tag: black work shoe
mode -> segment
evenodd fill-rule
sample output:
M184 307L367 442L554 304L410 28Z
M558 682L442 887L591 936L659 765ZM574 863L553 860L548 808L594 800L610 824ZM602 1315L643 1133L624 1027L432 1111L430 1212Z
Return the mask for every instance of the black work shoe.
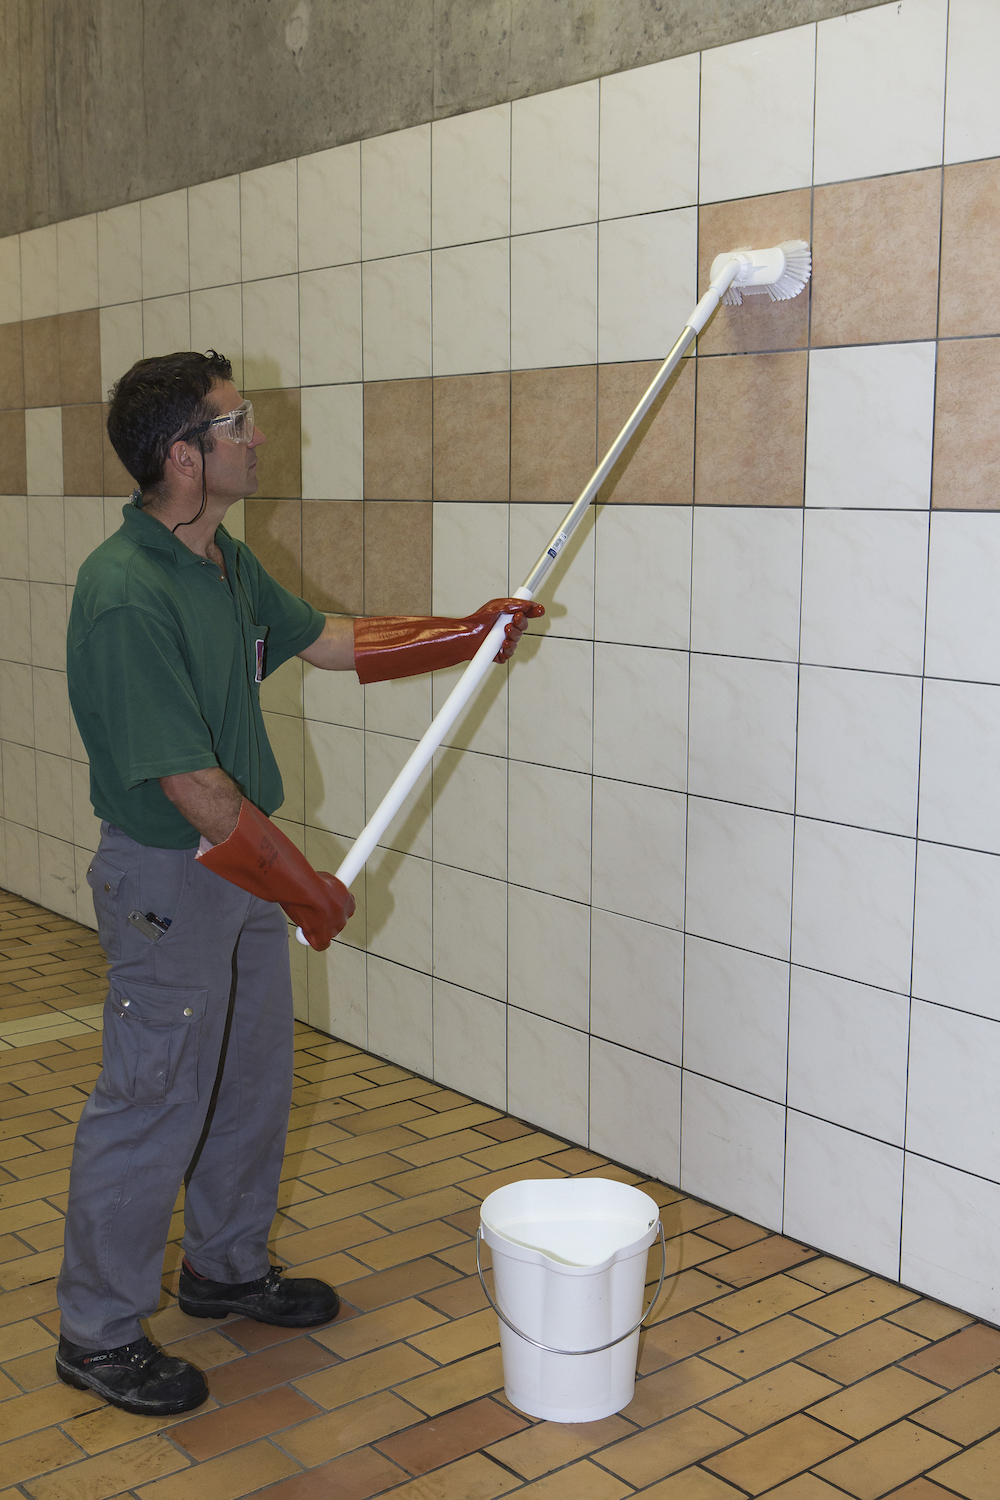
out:
M133 1414L148 1416L174 1415L200 1406L208 1397L208 1385L202 1373L185 1360L169 1356L146 1337L112 1350L90 1351L61 1337L55 1359L57 1374L64 1383L79 1389L90 1389L113 1405Z
M251 1282L232 1284L213 1281L197 1274L186 1259L182 1263L178 1293L181 1310L194 1317L219 1317L234 1313L268 1324L293 1327L309 1327L334 1321L340 1309L340 1299L335 1289L318 1279L308 1278L283 1279L281 1267L272 1266L266 1276Z

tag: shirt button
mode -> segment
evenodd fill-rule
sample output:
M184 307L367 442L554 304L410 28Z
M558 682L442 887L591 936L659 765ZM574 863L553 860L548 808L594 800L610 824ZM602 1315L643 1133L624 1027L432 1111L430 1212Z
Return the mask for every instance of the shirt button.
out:
M185 1005L184 1010L184 1014L187 1016L193 1016L194 1012L189 1005Z

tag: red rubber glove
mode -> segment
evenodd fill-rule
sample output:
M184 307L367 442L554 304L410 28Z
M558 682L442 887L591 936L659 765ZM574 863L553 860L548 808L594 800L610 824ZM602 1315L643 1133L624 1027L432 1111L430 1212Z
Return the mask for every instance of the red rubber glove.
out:
M498 663L509 660L529 620L544 615L544 606L530 601L503 598L490 601L466 618L418 617L401 616L357 618L354 623L354 660L359 680L364 684L396 679L454 665L471 659L501 614L508 613L512 616L505 629L505 640L495 659Z
M344 884L329 872L317 872L281 830L245 797L241 804L237 826L225 841L196 855L205 867L255 896L280 904L290 919L301 927L311 947L324 951L354 913L355 899Z

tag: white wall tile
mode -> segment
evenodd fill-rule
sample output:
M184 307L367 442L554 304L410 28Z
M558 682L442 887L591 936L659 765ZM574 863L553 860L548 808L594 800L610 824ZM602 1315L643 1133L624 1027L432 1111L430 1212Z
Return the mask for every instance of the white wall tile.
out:
M238 283L242 279L240 177L236 174L192 187L188 191L189 249L190 285L192 290Z
M436 1082L468 1092L477 1099L500 1109L506 1108L506 1006L490 998L435 979L433 983L433 1076Z
M629 914L640 919L679 928L683 925L684 879L685 799L681 794L647 786L595 777L593 785L593 905Z
M438 246L485 240L510 233L510 103L491 107L432 122L432 244Z
M821 21L818 27L815 146L815 181L820 183L904 171L934 165L942 160L947 10L947 0L903 0L895 5L885 4L854 14Z
M306 718L364 728L364 690L353 673L333 672L313 667L305 663L303 675L303 692L304 712Z
M796 786L796 812L809 816L911 836L916 832L917 790L920 743L921 684L919 679L878 673L845 671L838 669L803 667L800 673Z
M597 219L599 111L599 84L596 80L514 101L512 108L511 145L511 233L518 235Z
M28 663L0 660L0 740L7 740L30 746L34 744L32 682L32 669Z
M431 325L430 255L421 252L367 265L363 268L363 354L365 379L378 380L425 376L431 374Z
M1000 119L994 106L997 70L1000 65L1000 13L991 0L951 0L949 9L948 61L945 136L945 161L949 163L1000 154Z
M361 148L362 205L361 212L361 243L363 259L395 256L428 249L430 245L430 174L431 126L427 124L362 141Z
M284 790L284 800L277 811L284 819L298 823L303 823L304 769L304 750L303 743L304 723L301 718L276 713L264 712L263 717L269 740L281 774Z
M684 327L697 300L697 209L686 208L605 222L599 226L598 325L598 356L601 362L663 359Z
M100 838L100 819L96 816L91 802L89 766L74 760L71 764L73 808L73 818L72 831L74 844L80 849L97 850ZM93 906L87 916L93 921Z
M698 1073L784 1104L785 1098L789 995L788 963L689 936L685 946L684 1005L684 1067Z
M680 1181L680 1112L681 1070L657 1060L596 1039L591 1044L590 1105L590 1148L668 1183Z
M361 150L359 141L298 158L298 260L300 271L358 261L361 254Z
M508 588L508 508L505 503L436 503L433 512L433 556L432 607L434 614L463 617L472 607L472 579L482 596L504 597Z
M239 283L190 293L190 322L192 347L202 351L213 348L226 356L232 364L234 383L240 388L243 383L243 334L242 289Z
M370 955L368 961L368 1047L377 1055L402 1064L426 1076L433 1071L432 1012L431 978L399 964L390 963Z
M928 516L909 513L845 512L806 512L803 557L801 658L810 663L890 672L919 673L922 666L928 535Z
M594 772L598 775L685 791L687 772L688 659L685 653L597 642L594 651Z
M7 578L28 579L28 564L27 499L23 496L0 496L0 574Z
M21 825L7 817L6 824L6 847L8 880L16 879L18 893L29 900L40 901L39 860L38 835L35 829Z
M1000 690L997 686L929 680L925 683L920 783L920 836L943 843L961 845L995 853L1000 852L1000 790L995 773L1000 742Z
M357 500L363 498L363 393L361 384L302 388L301 396L303 498Z
M594 627L595 513L591 509L579 525L534 597L545 606L546 616L541 628L551 635L593 639ZM509 508L509 544L510 550L509 587L511 591L520 586L562 522L566 512L565 505L515 504ZM540 630L537 624L530 627L533 634Z
M429 766L421 774L413 791L389 825L380 842L383 846L430 859L432 852L431 811L431 772ZM366 815L370 818L414 749L415 740L379 733L368 732L365 739L366 781Z
M780 1229L782 1216L783 1168L785 1112L780 1105L687 1072L683 1080L681 1186L684 1191L713 1203L724 1203L732 1211L771 1229Z
M435 860L497 879L505 880L507 869L507 765L506 758L467 751L444 750L437 755L434 771L433 835Z
M497 240L435 251L432 256L433 336L433 367L435 375L448 375L508 369L510 364L510 253L508 240Z
M39 668L31 668L31 693L34 728L34 743L37 749L65 758L70 755L71 745L69 729L70 713L66 672Z
M308 1023L324 1032L356 1046L368 1046L367 1009L367 959L364 952L341 941L334 943L322 953L309 949L307 953L308 987Z
M914 891L915 841L886 834L798 818L796 822L792 954L795 963L899 992L909 991Z
M246 388L253 390L298 386L300 380L298 302L298 277L291 275L243 284L244 381Z
M1000 592L995 587L1000 565L1000 515L993 513L958 513L936 512L931 517L927 612L926 669L927 675L1000 683Z
M29 606L29 585L27 581L0 579L0 637L3 643L3 654L5 659L17 662L31 662L31 636Z
M686 929L692 933L778 958L788 959L792 864L792 818L779 813L696 798L689 799Z
M101 305L139 301L142 295L141 222L141 204L135 201L97 214L99 298Z
M96 213L61 222L57 226L58 290L59 309L61 313L96 307L99 300L97 222Z
M29 495L27 502L29 576L34 582L66 583L64 505L63 497Z
M581 225L518 237L511 241L511 366L515 369L594 363L597 357L597 224Z
M1000 1216L1000 1185L909 1154L906 1160L900 1276L903 1283L933 1297L958 1306L993 1323L1000 1321L1000 1286L997 1274L996 1225Z
M62 419L60 406L30 409L25 412L25 423L28 495L61 495L63 490Z
M591 925L591 1032L621 1045L679 1065L682 1041L683 936L679 932L594 908Z
M360 730L306 719L303 723L305 769L304 774L305 822L351 838L358 836L365 822L364 737Z
M706 50L702 56L700 196L702 202L751 196L807 186L811 182L816 35L814 26L807 25Z
M589 961L591 912L588 906L513 885L508 887L508 996L513 1005L587 1032L589 1013Z
M691 645L693 650L795 661L798 650L802 519L798 510L699 507L694 517L694 553L692 573Z
M932 1002L1000 1020L1000 943L996 930L995 915L1000 905L1000 860L994 855L920 842L918 846L913 968L913 993Z
M242 279L246 281L289 274L297 271L297 196L296 161L291 159L242 173L240 177L240 219Z
M41 228L27 231L20 236L21 294L22 316L25 320L58 314L57 226L53 224Z
M591 817L591 778L575 773L511 760L509 786L508 879L573 900L586 901L590 899Z
M596 634L597 640L685 650L690 636L692 507L607 505L600 507L596 540Z
M592 769L594 648L590 642L540 634L520 644L510 670L509 693L509 753L516 758L588 773Z
M810 355L806 462L806 505L813 506L912 509L927 508L930 495L936 347L932 342L813 350Z
M140 205L142 272L142 295L145 300L187 291L189 287L189 262L187 190L182 190L142 200Z
M299 278L299 302L301 381L304 386L360 381L362 377L362 315L361 268L358 263L302 273Z
M35 757L35 779L38 804L38 830L56 839L68 840L72 837L73 817L72 761L62 756L49 754L37 749Z
M303 716L302 680L304 663L298 657L293 657L274 669L268 670L261 685L259 697L262 710L286 714L299 718Z
M436 977L502 1001L506 999L507 934L507 888L504 882L435 862L433 880L434 918L433 945L433 972Z
M788 1106L899 1147L904 1143L909 1004L906 997L792 965L788 1047Z
M432 963L431 941L432 923L432 867L428 860L378 848L366 866L366 895L369 951L411 966L429 975Z
M417 676L369 684L365 689L365 726L369 731L416 740L422 736L431 718L430 680L425 673Z
M699 79L700 59L696 53L608 76L601 80L600 115L600 215L601 219L683 206L697 201Z
M40 833L38 837L39 853L39 900L47 908L75 920L77 908L77 892L76 865L73 847L69 842Z
M350 840L307 825L286 824L286 831L316 870L332 873L337 871L348 851ZM352 884L352 892L356 902L356 910L341 933L335 946L349 946L360 950L366 948L368 936L368 883L363 872ZM368 1024L363 1016L363 1025Z
M146 300L142 305L143 333L143 351L145 358L190 348L190 300L188 292Z
M784 1233L893 1280L899 1275L900 1234L903 1180L903 1153L900 1149L790 1110L788 1116L785 1180Z
M790 812L794 808L797 687L798 668L788 663L691 654L689 789L693 794Z
M1000 1022L915 1000L912 1007L906 1125L906 1149L995 1181L1000 1179L1000 1121L996 1108L996 1080L1000 1058Z
M36 786L36 756L33 748L5 741L0 748L0 762L2 766L4 801L4 811L6 819L33 830L37 829L38 808Z
M12 235L0 239L0 324L20 321L22 316L21 299L20 235Z
M470 704L458 718L446 737L445 744L461 749L470 748L488 755L507 756L507 698L508 670L500 665L487 677ZM464 663L452 668L434 671L431 682L433 711L438 712L462 675ZM497 596L507 591L498 589Z
M143 357L143 306L137 301L102 308L100 313L101 377L102 393L107 392L126 370Z
M529 1122L572 1140L582 1141L586 1136L588 1112L589 1037L585 1034L510 1006L508 1010L508 1110Z

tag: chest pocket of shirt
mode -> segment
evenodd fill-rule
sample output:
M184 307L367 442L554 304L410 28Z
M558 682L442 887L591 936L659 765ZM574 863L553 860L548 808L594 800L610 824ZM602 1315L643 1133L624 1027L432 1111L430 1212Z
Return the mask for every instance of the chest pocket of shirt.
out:
M264 680L266 660L266 640L269 630L269 626L250 625L249 630L251 680L259 686Z

